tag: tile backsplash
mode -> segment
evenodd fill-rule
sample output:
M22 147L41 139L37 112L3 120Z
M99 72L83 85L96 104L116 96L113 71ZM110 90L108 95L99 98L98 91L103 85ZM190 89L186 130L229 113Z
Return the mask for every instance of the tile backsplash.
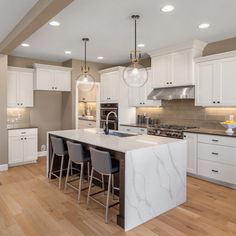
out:
M28 126L30 126L30 109L24 108L8 108L7 111L7 121L8 125L14 127L14 128L18 128Z
M196 107L194 104L194 100L172 100L170 101L162 101L162 107L152 108L137 108L137 114L141 114L146 113L147 117L155 118L159 119L160 123L174 124L192 126L205 128L218 129L224 129L219 122L229 119L229 115L233 114L236 120L236 108L212 108Z

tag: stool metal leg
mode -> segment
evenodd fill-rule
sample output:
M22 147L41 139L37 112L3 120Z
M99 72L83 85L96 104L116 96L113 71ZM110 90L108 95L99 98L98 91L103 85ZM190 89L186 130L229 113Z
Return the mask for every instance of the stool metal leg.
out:
M53 167L54 160L55 156L54 151L52 157L51 161L50 172L49 178L51 181Z
M64 160L64 155L62 155L61 158L61 165L60 170L59 183L59 189L61 189L62 175L63 166Z
M90 195L92 183L94 171L94 169L92 166L91 174L90 178L89 187L87 198L87 210L88 208L90 197Z
M102 188L104 191L104 196L105 194L105 187L104 180L104 176L105 175L101 174L102 180Z
M106 225L108 223L108 219L109 207L109 200L110 194L111 180L112 177L111 174L109 175L108 184L107 197L106 201L106 205L105 220Z
M67 183L68 181L70 168L71 164L70 165L71 161L69 158L68 164L66 177L65 184L65 191L67 188Z
M80 166L81 166L80 175L79 185L78 196L78 202L80 202L80 198L81 192L83 181L83 175L84 163L81 163Z
M89 184L90 176L90 164L91 163L87 162L87 180Z
M114 194L114 174L112 174L112 195L113 201L115 199Z

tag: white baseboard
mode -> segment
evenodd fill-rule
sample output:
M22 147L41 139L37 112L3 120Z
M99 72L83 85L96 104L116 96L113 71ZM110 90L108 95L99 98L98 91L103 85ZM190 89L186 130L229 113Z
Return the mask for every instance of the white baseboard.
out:
M46 157L47 155L47 151L40 151L42 152L38 152L38 157Z
M0 171L7 171L8 169L8 164L2 164L4 165L0 165Z

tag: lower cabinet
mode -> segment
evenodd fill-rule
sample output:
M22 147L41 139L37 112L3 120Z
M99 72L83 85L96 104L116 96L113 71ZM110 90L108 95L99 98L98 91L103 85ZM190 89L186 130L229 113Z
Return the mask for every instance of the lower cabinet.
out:
M126 132L130 132L140 134L147 134L147 128L134 127L130 126L124 126L120 125L119 131Z
M83 120L79 120L78 123L78 127L79 129L90 128L96 128L96 121Z
M189 173L196 174L197 172L197 138L197 134L189 133L185 133L184 136L184 138L187 142L187 172Z
M37 158L38 140L37 135L38 137L38 131L35 127L34 129L19 129L9 130L8 133L8 162L9 166L13 166L18 165L29 163L36 162Z
M236 137L227 137L221 136L200 134L190 133L185 133L184 136L187 141L188 147L188 172L197 176L205 178L210 181L220 183L236 188Z

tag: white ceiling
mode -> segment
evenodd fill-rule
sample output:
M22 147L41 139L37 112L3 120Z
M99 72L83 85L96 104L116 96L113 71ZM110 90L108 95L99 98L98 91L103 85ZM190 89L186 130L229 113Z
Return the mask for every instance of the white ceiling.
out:
M0 23L1 21L0 28L0 42L5 39L5 38L11 31L16 25L27 13L33 6L38 0L0 0Z
M53 19L60 21L61 26L57 27L53 27L46 24L31 36L27 41L32 46L25 48L20 46L13 51L12 55L51 60L64 61L70 58L83 59L83 43L80 39L85 36L91 38L88 47L88 60L93 61L98 61L96 56L103 56L105 59L99 62L114 64L125 62L128 60L129 52L133 47L133 22L129 17L132 13L137 13L141 15L141 19L138 23L138 43L143 43L147 46L142 50L147 52L159 48L177 43L194 39L198 39L210 42L232 37L236 36L235 18L236 0L129 0L76 0ZM173 12L166 14L159 10L164 4L172 4L176 7ZM198 29L198 25L204 22L212 24L210 28L202 30ZM71 50L73 55L65 55L64 50Z

